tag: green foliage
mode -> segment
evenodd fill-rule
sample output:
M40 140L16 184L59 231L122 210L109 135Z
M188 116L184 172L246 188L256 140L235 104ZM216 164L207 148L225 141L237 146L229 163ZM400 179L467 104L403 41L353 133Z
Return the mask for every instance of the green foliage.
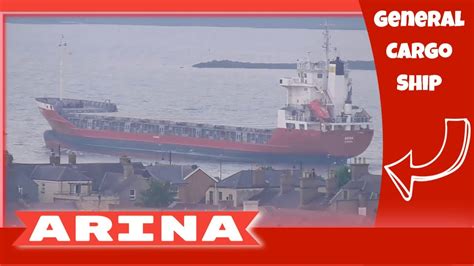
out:
M147 190L141 193L140 204L146 207L156 208L160 208L167 207L171 202L172 204L175 194L171 189L170 183L164 183L155 181L151 181L150 188Z
M4 152L6 153L7 163L9 165L11 165L13 163L14 159L12 153L11 155L8 151Z
M343 186L350 181L351 177L351 174L348 166L342 166L338 168L337 167L335 174L335 175L337 179L338 186L341 187Z

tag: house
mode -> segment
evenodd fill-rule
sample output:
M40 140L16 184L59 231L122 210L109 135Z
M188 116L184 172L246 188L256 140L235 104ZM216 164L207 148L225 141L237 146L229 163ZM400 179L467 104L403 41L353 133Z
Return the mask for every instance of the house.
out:
M139 204L139 195L150 188L150 177L147 171L144 171L139 173L135 173L135 167L130 158L126 156L122 156L120 159L120 164L122 168L122 172L106 172L100 181L98 188L98 192L101 197L118 197L117 202L110 208L119 209L132 209Z
M112 207L118 209L132 209L141 204L140 199L141 195L149 189L152 181L170 184L170 187L175 196L174 202L193 204L204 202L205 194L209 187L215 186L217 180L211 177L198 167L194 165L179 165L157 164L141 167L136 163L131 162L130 158L123 156L119 159L122 171L118 172L105 172L103 176L98 183L98 193L103 196L114 196L118 197L118 204Z
M329 209L340 213L360 215L374 218L377 211L381 185L381 175L374 175L369 173L369 164L365 162L365 158L354 158L350 165L351 180L340 189L329 202Z
M208 189L206 196L206 203L231 206L236 207L243 206L246 201L257 201L260 206L270 206L290 208L301 208L312 204L316 199L321 200L325 197L326 183L322 177L315 174L314 170L304 173L300 170L293 169L289 170L277 170L270 167L264 167L256 169L239 171L217 183L216 187Z
M115 163L87 163L75 164L75 160L74 163L70 163L70 166L76 169L83 174L91 178L92 178L92 191L99 191L99 187L102 181L104 176L108 173L123 173L124 170L122 165L119 161ZM142 175L146 169L142 162L131 162L133 169L134 173L137 174Z
M175 201L188 204L197 203L205 203L205 196L208 189L215 186L218 181L216 178L210 176L196 165L178 165L156 164L151 166L147 166L146 170L149 174L152 180L165 183L169 183L176 194Z
M38 184L30 178L32 172L36 165L32 164L17 164L9 163L6 168L7 186L6 194L7 198L7 202L14 202L21 201L25 203L31 203L39 201L39 197Z
M314 210L317 209L321 210L326 208L327 199L326 194L326 181L320 176L311 171L303 172L303 174L297 181L284 174L280 176L279 187L267 187L260 193L250 198L249 201L256 201L259 206L274 207L280 209L310 209ZM244 202L245 207L246 202Z
M56 198L62 195L89 195L92 191L92 179L73 169L67 166L53 165L37 165L32 172L30 178L38 185L39 201L45 203L50 203L54 202Z

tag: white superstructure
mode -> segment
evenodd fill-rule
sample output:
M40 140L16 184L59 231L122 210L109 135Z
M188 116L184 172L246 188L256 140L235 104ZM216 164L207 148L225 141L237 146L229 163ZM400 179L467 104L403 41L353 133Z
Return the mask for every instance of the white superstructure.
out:
M277 127L281 128L303 130L319 130L323 131L340 129L351 130L370 127L370 117L364 110L352 105L352 86L348 71L344 62L338 57L334 60L329 60L329 33L327 29L324 34L326 40L324 46L326 53L326 61L313 62L309 59L297 62L297 77L283 78L280 79L280 85L287 89L287 101L286 106L278 111Z

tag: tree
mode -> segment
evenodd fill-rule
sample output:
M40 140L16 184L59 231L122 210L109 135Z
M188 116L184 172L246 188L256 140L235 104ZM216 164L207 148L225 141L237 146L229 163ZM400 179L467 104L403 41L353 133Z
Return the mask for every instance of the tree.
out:
M141 193L140 201L143 206L147 207L160 208L166 207L173 201L175 194L171 189L171 186L169 182L164 183L152 180L150 184L150 188L145 191Z
M12 153L11 155L8 151L4 152L6 153L7 163L7 165L11 165L13 163L14 159Z
M351 177L351 175L350 170L348 166L340 166L336 171L335 175L337 179L338 186L341 187L343 186L350 181Z

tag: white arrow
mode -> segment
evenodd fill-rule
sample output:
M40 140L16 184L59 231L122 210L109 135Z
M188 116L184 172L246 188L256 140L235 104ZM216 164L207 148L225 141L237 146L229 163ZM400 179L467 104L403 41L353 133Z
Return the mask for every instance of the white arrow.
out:
M411 201L413 194L413 187L415 182L426 182L431 181L445 177L458 170L463 163L467 154L469 146L471 134L471 126L469 120L465 118L445 118L445 132L443 144L437 155L430 161L424 164L416 165L413 162L413 155L411 150L403 157L397 161L384 166L385 171L387 172L393 182L405 201ZM438 174L423 176L411 175L408 188L394 172L392 168L402 162L409 157L411 169L419 169L427 167L436 161L441 155L445 147L448 137L448 122L460 122L464 122L464 139L462 148L456 160L449 168Z

